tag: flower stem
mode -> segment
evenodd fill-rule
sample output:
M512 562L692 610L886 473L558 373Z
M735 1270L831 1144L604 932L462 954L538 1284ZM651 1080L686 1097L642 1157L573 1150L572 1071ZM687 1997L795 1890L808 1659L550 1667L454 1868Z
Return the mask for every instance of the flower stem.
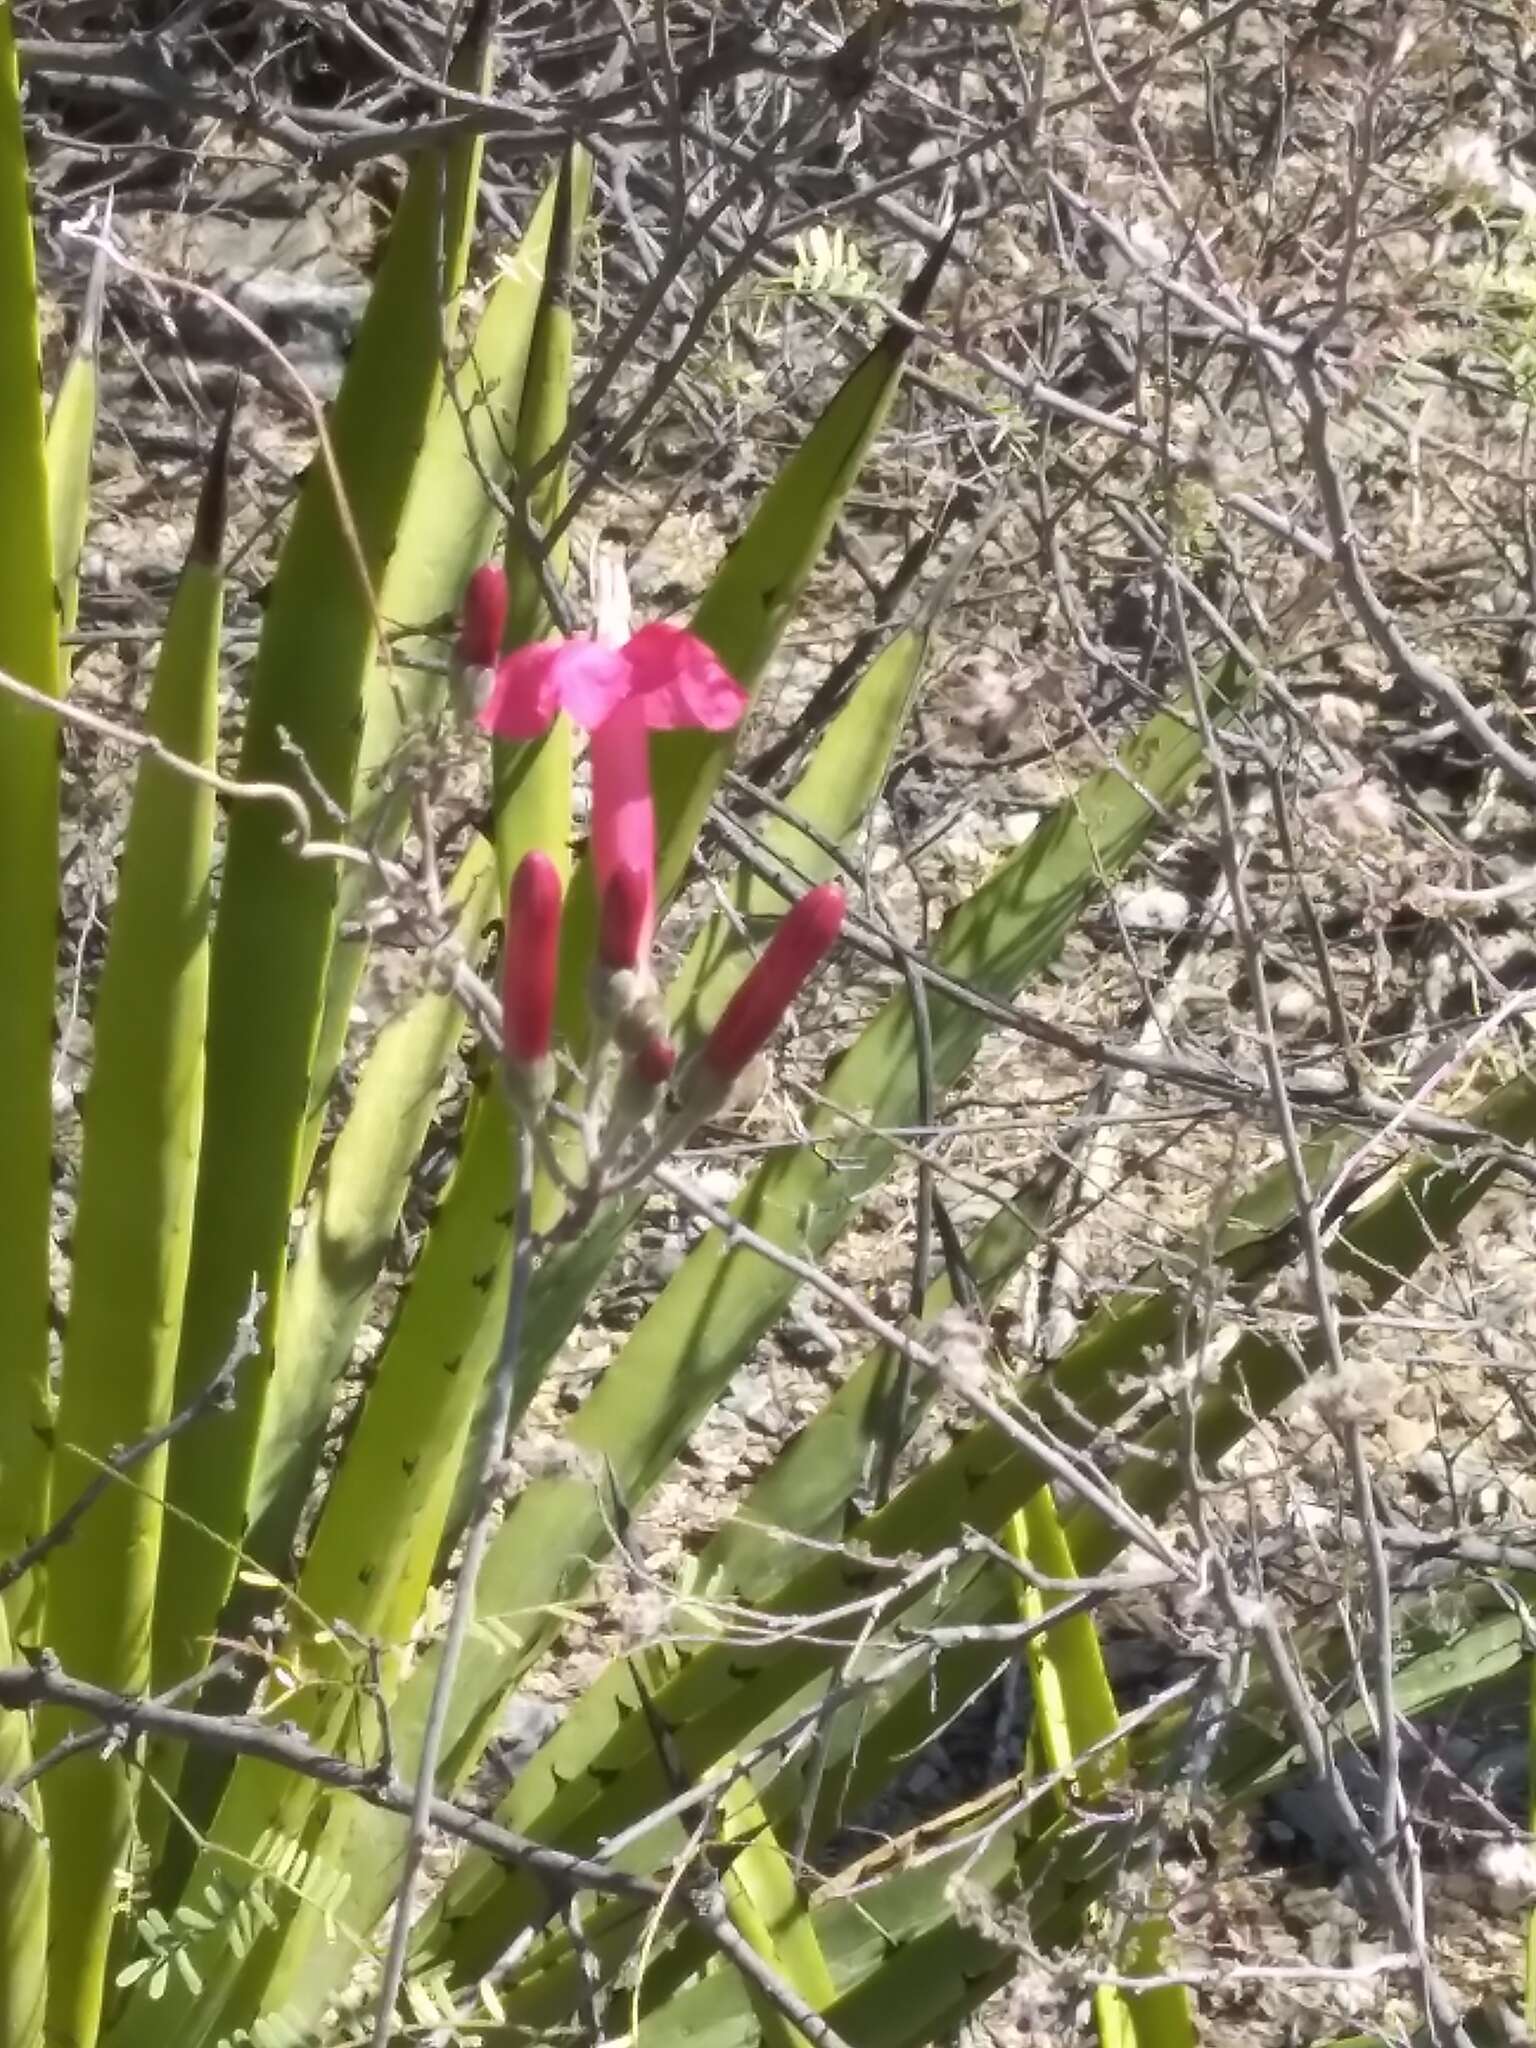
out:
M493 1376L490 1406L475 1487L475 1506L466 1534L460 1568L422 1737L403 1865L375 2016L373 2048L387 2048L395 2027L395 2010L404 1976L415 1886L430 1831L430 1814L456 1673L474 1614L477 1582L488 1547L506 1457L527 1301L537 1245L532 1229L533 1147L525 1125L513 1114L514 1205L513 1254L505 1319Z

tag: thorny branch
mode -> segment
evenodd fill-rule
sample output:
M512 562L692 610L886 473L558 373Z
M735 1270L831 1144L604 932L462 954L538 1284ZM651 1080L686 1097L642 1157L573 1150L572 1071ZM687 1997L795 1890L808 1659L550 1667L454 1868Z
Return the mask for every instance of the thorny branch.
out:
M101 1744L155 1738L199 1746L227 1756L261 1759L335 1791L347 1792L385 1810L409 1817L421 1802L417 1789L385 1778L376 1766L358 1764L318 1747L297 1731L239 1715L210 1715L161 1702L115 1693L68 1676L44 1650L30 1666L0 1668L0 1709L23 1711L46 1705L81 1714L99 1723ZM842 2048L840 2036L752 1949L721 1910L716 1897L621 1871L600 1860L569 1855L530 1840L450 1800L434 1797L424 1803L431 1826L511 1867L530 1871L546 1883L552 1910L578 1889L658 1906L669 1902L687 1917L774 2008L821 2048Z

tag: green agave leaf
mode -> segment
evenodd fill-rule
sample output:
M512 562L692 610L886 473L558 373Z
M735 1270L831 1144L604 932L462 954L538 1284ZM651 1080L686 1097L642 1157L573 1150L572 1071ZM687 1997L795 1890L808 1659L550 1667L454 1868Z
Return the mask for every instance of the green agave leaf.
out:
M141 763L119 874L119 889L96 1007L92 1073L86 1104L71 1297L58 1412L54 1508L62 1512L95 1477L105 1456L163 1424L171 1409L200 1132L215 805L212 790L151 758ZM49 1772L42 1785L51 1856L49 2038L89 2048L99 2025L109 1936L131 1832L134 1782L122 1760L79 1756ZM151 1618L161 1533L163 1456L156 1456L129 1483L109 1490L47 1563L47 1640L68 1670L124 1693L143 1691L149 1676ZM225 416L203 492L188 558L168 619L147 713L147 729L176 755L211 768L215 752L223 597L221 568L231 417ZM48 1746L75 1730L76 1716L41 1715L40 1740Z
M100 249L95 256L74 344L49 415L46 440L52 556L60 632L72 631L78 608L78 574L89 510L97 412L99 331L105 281L106 250ZM69 667L68 651L60 649L60 687L67 687Z
M300 1511L316 1470L337 1385L350 1358L440 1097L448 1062L463 1030L462 1010L449 985L432 983L381 1031L312 1199L290 1270L275 1348L274 1368L252 1475L248 1551L258 1566L280 1573L285 1569ZM487 841L474 839L445 898L472 960L495 909L495 864Z
M571 291L578 251L590 201L591 161L583 151L573 150L562 160L555 184L549 244L534 320L515 438L512 476L535 541L554 525L568 497L568 472L564 460L544 468L545 459L563 438L569 418L574 349ZM548 637L554 628L540 571L538 550L514 529L504 537L509 602L504 644L511 649ZM563 534L548 549L546 564L550 580L562 584L569 566L569 534ZM521 481L532 475L539 480L530 488Z
M1201 744L1182 709L1158 717L1126 746L1120 764L1091 779L946 923L935 945L936 964L983 993L1006 997L1052 957L1093 891L1130 861L1162 809L1177 802L1201 768ZM796 1287L792 1275L715 1232L682 1265L568 1428L575 1451L610 1475L608 1484L631 1508L657 1479L749 1348L780 1313ZM904 998L893 998L835 1068L812 1126L815 1135L835 1142L778 1155L761 1170L735 1208L741 1220L789 1251L814 1257L822 1255L893 1160L893 1147L877 1133L911 1121L917 1088L912 1018ZM604 1488L575 1473L535 1481L514 1504L488 1558L480 1607L485 1617L559 1612L609 1541L610 1498ZM972 1057L987 1028L975 1011L935 994L931 1002L932 1072L937 1087L950 1086ZM479 1952L479 1939L465 1932L483 1890L499 1891L500 1877L471 1857L448 1891L441 1917L455 1954ZM1229 663L1215 689L1229 703L1241 692L1241 678Z
M387 854L398 846L406 825L412 783L400 773L403 752L444 702L439 647L431 630L457 610L468 575L490 555L500 517L485 482L507 485L553 219L555 187L549 186L490 293L471 342L432 414L380 595L380 611L397 636L391 661L378 663L365 693L352 823L358 840ZM366 904L373 884L367 872L349 870L340 883L339 936L330 961L303 1154L314 1155L369 945L367 936L347 936Z
M508 1281L512 1169L506 1104L488 1074L480 1074L459 1159L331 1485L299 1577L294 1633L283 1654L313 1682L294 1704L293 1718L319 1741L353 1751L377 1742L376 1709L358 1710L362 1640L400 1646L418 1623L480 1389L496 1353ZM194 2006L173 1987L157 2001L137 1997L121 2032L128 2041L141 2024L149 2040L173 2012L188 2048L215 2026L230 2028L285 2002L290 1974L342 1903L310 1909L288 1894L273 1905L270 1930L242 1957L221 1925L206 1934L188 1951L205 1988ZM245 1760L232 1771L207 1846L188 1880L190 1897L234 1864L283 1858L301 1841L319 1869L338 1871L355 1804L322 1802L318 1786ZM566 858L569 752L554 732L523 752L523 798L515 815L558 862ZM380 1676L386 1706L398 1679L398 1657L387 1656ZM320 1617L327 1635L318 1639L307 1617Z
M218 1368L255 1280L267 1298L262 1330L266 1353L244 1376L236 1405L175 1445L168 1486L175 1517L167 1537L155 1637L155 1684L172 1683L196 1666L232 1581L279 1305L290 1213L296 1199L311 1068L335 923L337 882L332 864L298 861L286 838L292 824L270 806L242 805L232 815L213 947L204 1136L178 1380L183 1399ZM439 398L444 329L438 279L456 292L473 198L470 162L448 166L428 153L414 162L329 427L336 476L321 459L307 477L280 560L257 658L240 766L244 778L290 782L309 802L315 786L345 814L351 804L361 695L376 654L375 594L396 542L426 429Z
M516 433L512 483L517 490L522 478L535 474L542 458L564 435L569 413L574 341L570 299L571 282L590 197L590 158L574 148L562 161L555 186L547 257L531 336ZM527 746L491 741L493 817L503 895L528 842L521 813L523 768ZM505 542L508 600L506 644L512 648L547 637L553 629L537 564L517 533L508 532ZM549 529L567 496L567 469L563 461L550 469L525 497L522 509L538 535ZM556 584L564 584L569 562L569 536L563 536L549 552L545 572ZM572 734L564 716L556 720L555 744L569 748Z
M1074 1612L1026 1644L1026 1658L1035 1705L1035 1735L1046 1770L1063 1777L1062 1808L1072 1796L1090 1803L1125 1772L1123 1747L1099 1748L1103 1743L1115 1744L1120 1718L1090 1615ZM1015 1556L1044 1576L1068 1580L1077 1575L1050 1490L1041 1487L1006 1524L1005 1544ZM1015 1591L1019 1619L1038 1624L1054 1605L1039 1589L1021 1580ZM1076 1759L1095 1751L1092 1763L1076 1771Z
M1076 1806L1102 1804L1126 1781L1129 1758L1120 1733L1120 1717L1091 1615L1076 1611L1029 1641L1026 1653L1035 1708L1032 1739L1045 1766L1063 1782L1052 1803L1064 1815ZM1174 1985L1135 1994L1102 1985L1093 1992L1094 2021L1103 2048L1194 2048L1194 2027L1188 1990ZM1044 1577L1068 1582L1078 1574L1050 1487L1041 1487L1008 1523L1004 1540L1012 1552ZM1165 1914L1136 1921L1122 1940L1120 1965L1126 1974L1156 1975L1166 1966L1162 1953L1170 1928ZM1036 1586L1021 1580L1014 1592L1020 1620L1040 1623L1057 1604ZM1093 1918L1095 1902L1085 1909L1085 1918Z
M0 1158L0 1324L7 1333L0 1373L0 1556L10 1556L41 1532L47 1520L51 1402L49 1383L51 1088L57 907L58 733L54 718L0 689L0 956L6 963L6 995L0 1009ZM33 250L13 25L9 4L0 4L0 447L6 452L0 487L5 543L0 549L0 672L51 696L58 688L58 655ZM27 1620L35 1588L23 1579L6 1598L24 1642L35 1635Z
M816 2011L832 2004L836 1990L798 1883L746 1772L742 1772L730 1783L720 1803L719 1824L723 1845L738 1844L722 1878L722 1890L732 1922L758 1955ZM764 1999L755 1997L763 2039L768 2048L806 2048L805 2036Z
M869 448L889 412L913 338L906 320L920 319L949 255L947 239L936 248L901 296L902 321L891 324L852 373L783 471L711 582L692 620L693 630L714 649L724 665L747 690L756 687L789 622ZM682 731L666 735L654 753L662 889L675 887L734 745L734 736Z
M43 2048L47 1972L48 1855L36 1793L30 1790L0 1808L0 2048ZM0 1711L0 1783L11 1785L33 1760L26 1714ZM18 1659L4 1604L0 1602L0 1665L11 1665Z
M520 361L514 429L500 450L497 467L512 480L528 472L563 432L568 410L573 343L569 298L570 278L590 199L591 163L585 152L574 147L564 158L548 200L538 278L521 277L518 305ZM530 745L493 744L493 814L502 894L524 853L537 846L568 869L572 735L568 721L559 717L544 738ZM490 1210L472 1223L465 1205L461 1221L476 1232L490 1227L501 1239L486 1300L504 1302L508 1261L506 1234L511 1165L504 1105L499 1100L483 1105L471 1118L456 1188L462 1180L466 1206L478 1191L495 1189ZM542 635L549 628L539 578L514 537L508 536L509 644ZM565 498L563 466L540 483L527 508L541 530ZM482 1317L475 1339L481 1370L492 1354L500 1309ZM557 1192L545 1185L536 1212L544 1221L557 1210ZM569 549L563 541L552 555L551 572L562 577ZM577 1296L555 1344L563 1340L585 1297ZM439 1503L434 1510L440 1542L446 1530ZM457 603L470 563L465 565L452 599ZM512 408L507 402L498 423L503 429ZM401 1623L407 1630L415 1614L407 1613ZM455 1462L462 1462L463 1437Z

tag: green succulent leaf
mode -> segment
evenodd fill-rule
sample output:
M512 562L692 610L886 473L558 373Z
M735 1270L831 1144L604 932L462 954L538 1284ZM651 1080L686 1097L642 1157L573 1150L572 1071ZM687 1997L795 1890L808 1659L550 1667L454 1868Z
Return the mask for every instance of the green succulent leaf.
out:
M301 1507L314 1478L337 1385L349 1362L437 1106L449 1061L463 1029L461 1004L445 979L431 983L381 1029L311 1201L292 1261L276 1339L273 1375L251 1482L249 1553L259 1568L285 1570ZM487 841L474 838L444 899L459 943L474 965L496 905L494 864Z
M98 354L106 259L104 248L95 257L71 353L49 414L46 439L52 556L60 632L72 632L77 617L79 568L89 512L91 475L95 444L98 388ZM67 686L69 664L67 651L60 650L61 686Z
M214 819L213 789L150 757L139 768L99 993L74 1239L72 1302L61 1375L53 1506L62 1513L95 1478L105 1457L163 1424L171 1410L201 1123ZM47 1642L72 1673L118 1691L137 1693L148 1683L154 1590L161 1539L163 1452L95 1503L69 1541L51 1553L47 1572ZM51 1857L50 2035L85 2048L96 2038L116 1893L115 1872L128 1853L136 1782L121 1760L82 1755L57 1766L42 1782ZM226 417L214 452L190 551L168 619L148 707L146 728L169 752L206 770L214 761L222 616L222 550L231 419ZM74 1731L76 1718L55 1712L40 1717L41 1740L49 1745Z
M42 1531L47 1513L51 1419L49 1372L51 1100L58 900L58 730L53 716L0 687L0 956L6 963L6 995L0 1009L0 1158L0 1324L7 1333L0 1370L0 1557L9 1557ZM50 698L58 689L58 650L32 232L13 25L9 4L0 4L0 449L6 451L0 493L6 544L0 547L0 673ZM33 1587L24 1579L7 1596L10 1613L25 1641Z
M204 1135L178 1380L185 1399L225 1358L254 1281L266 1297L262 1356L248 1372L233 1410L174 1448L168 1485L175 1518L167 1539L156 1618L155 1681L174 1682L196 1666L232 1582L281 1297L290 1213L297 1197L311 1072L336 919L337 879L332 862L299 860L290 841L292 818L272 805L243 804L231 817L212 958ZM240 765L242 779L288 783L311 808L316 828L331 836L330 804L346 815L352 800L362 694L376 657L381 581L396 544L426 431L439 401L445 322L438 278L456 292L474 191L464 171L426 152L413 165L319 458L306 479L281 556L257 654Z
M0 1806L0 2048L42 2048L46 2002L49 1866L40 1805L34 1788ZM32 1762L33 1750L25 1713L0 1710L0 1783L12 1786ZM15 1663L17 1647L11 1635L5 1605L0 1602L0 1666Z

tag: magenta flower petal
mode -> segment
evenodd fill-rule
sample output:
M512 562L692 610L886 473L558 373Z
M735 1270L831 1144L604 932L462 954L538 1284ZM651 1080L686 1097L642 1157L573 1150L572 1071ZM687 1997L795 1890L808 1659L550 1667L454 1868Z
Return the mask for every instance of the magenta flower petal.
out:
M497 665L488 699L477 717L482 728L503 740L528 740L545 732L558 708L556 667L565 645L557 640L528 645L507 656Z
M551 1049L563 890L558 869L547 854L535 850L524 857L514 874L509 894L504 940L503 975L503 1029L506 1058L515 1068L530 1066L544 1059Z
M701 1062L719 1083L733 1082L768 1041L816 966L838 938L846 911L843 889L830 883L812 889L791 907L747 977L730 1000L702 1049Z
M637 957L643 961L649 949L655 918L655 821L650 778L648 733L639 698L629 698L591 733L591 843L599 905L606 900L610 884L621 868L631 867L643 882L644 898L638 922Z
M559 645L552 674L559 705L576 723L591 733L629 696L633 687L630 668L623 651L579 635Z
M658 621L641 627L622 649L636 690L644 701L647 723L654 729L697 727L713 731L728 730L739 722L749 699L704 641L686 630Z

